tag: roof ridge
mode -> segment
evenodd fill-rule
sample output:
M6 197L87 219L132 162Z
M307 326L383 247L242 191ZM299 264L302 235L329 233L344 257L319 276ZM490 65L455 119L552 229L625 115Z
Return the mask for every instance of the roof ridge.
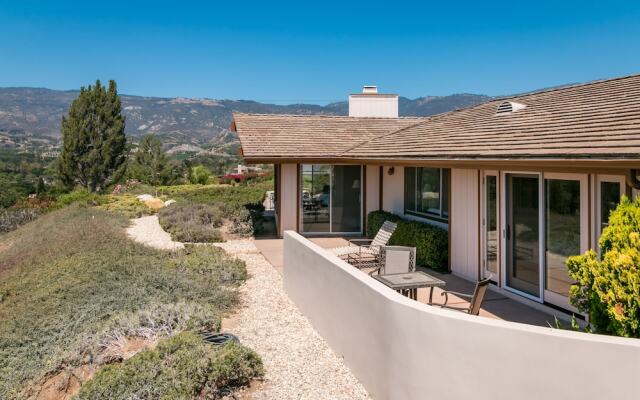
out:
M412 116L386 117L359 117L344 115L313 114L289 114L267 113L249 113L237 112L233 111L232 114L235 118L236 115L249 116L255 116L278 117L293 117L298 118L303 117L308 118L308 117L331 118L348 118L356 120L357 119L384 120L407 120L411 119L426 120L430 118L430 116L426 117Z

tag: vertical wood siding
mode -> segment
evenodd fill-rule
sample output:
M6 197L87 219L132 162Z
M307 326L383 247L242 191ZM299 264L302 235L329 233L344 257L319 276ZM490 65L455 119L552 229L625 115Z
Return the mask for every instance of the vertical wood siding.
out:
M480 242L479 231L479 171L471 169L451 169L451 176L450 244L451 251L450 258L452 272L465 278L473 280L479 279L479 246Z

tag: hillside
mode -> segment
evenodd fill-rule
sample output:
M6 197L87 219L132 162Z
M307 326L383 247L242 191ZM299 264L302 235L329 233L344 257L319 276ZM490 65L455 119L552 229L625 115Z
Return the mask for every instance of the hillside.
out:
M236 136L228 130L233 112L292 114L313 114L346 115L348 108L347 101L335 103L324 106L308 104L277 105L245 100L225 100L147 97L122 95L124 112L126 116L126 133L134 138L149 133L154 133L160 136L167 148L179 153L183 148L193 152L208 151L223 153L235 148ZM66 113L70 103L77 95L78 91L63 91L38 88L0 88L0 135L5 137L3 144L23 140L25 136L42 138L43 141L59 138L61 117ZM468 94L457 94L448 96L436 97L432 96L415 99L400 98L400 116L427 116L473 105L489 100L489 96Z

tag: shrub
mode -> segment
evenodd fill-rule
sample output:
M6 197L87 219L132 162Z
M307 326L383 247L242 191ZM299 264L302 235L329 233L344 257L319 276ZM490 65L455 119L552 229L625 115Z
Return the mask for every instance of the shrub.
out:
M140 201L134 195L107 195L105 198L104 203L99 206L101 209L118 213L127 217L128 218L138 218L147 215L155 214L155 210L151 208L145 203Z
M159 213L159 220L162 227L171 234L174 240L182 242L197 242L201 243L218 242L224 241L218 227L222 226L224 215L224 210L219 205L199 204L175 204L161 209Z
M201 165L199 165L192 168L190 176L190 180L192 184L197 184L204 185L208 183L209 179L209 173L205 167Z
M60 195L57 200L57 204L60 206L65 206L69 205L73 203L80 203L86 205L98 205L106 203L108 201L106 197L95 193L89 192L83 189L79 189L73 191L69 193Z
M262 376L264 372L261 360L254 352L238 344L230 343L218 348L206 343L197 334L185 332L160 342L154 350L147 349L120 364L110 365L97 372L93 378L83 385L77 397L79 399L122 399L141 398L156 399L219 398L226 394L226 389L247 385L255 377Z
M41 210L34 208L22 208L18 209L13 208L9 209L0 209L0 233L7 232L14 230L19 226L34 220L43 213Z
M608 226L603 231L599 241L601 258L592 249L582 255L569 258L567 264L570 276L578 282L570 288L570 301L579 310L589 314L591 323L597 332L627 337L640 337L640 197L636 197L635 202L623 197L621 204L611 213Z
M367 225L367 236L372 239L386 220L397 223L397 227L389 242L389 245L398 245L416 247L416 261L417 265L440 271L448 271L448 234L446 230L428 224L415 221L406 220L394 214L383 211L375 211L368 214Z

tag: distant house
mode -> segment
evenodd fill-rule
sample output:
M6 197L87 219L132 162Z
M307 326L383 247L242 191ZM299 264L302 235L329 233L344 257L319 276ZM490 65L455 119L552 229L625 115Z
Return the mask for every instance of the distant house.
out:
M470 280L488 277L506 292L569 310L568 291L571 284L565 265L566 257L597 247L597 240L612 210L623 195L631 195L639 186L637 177L640 166L640 74L496 100L479 105L426 118L398 118L398 96L379 94L372 86L349 98L350 116L234 114L232 129L238 133L247 163L274 163L276 172L275 195L278 233L291 229L306 235L361 235L366 229L366 215L375 210L384 210L441 227L449 232L451 272Z

